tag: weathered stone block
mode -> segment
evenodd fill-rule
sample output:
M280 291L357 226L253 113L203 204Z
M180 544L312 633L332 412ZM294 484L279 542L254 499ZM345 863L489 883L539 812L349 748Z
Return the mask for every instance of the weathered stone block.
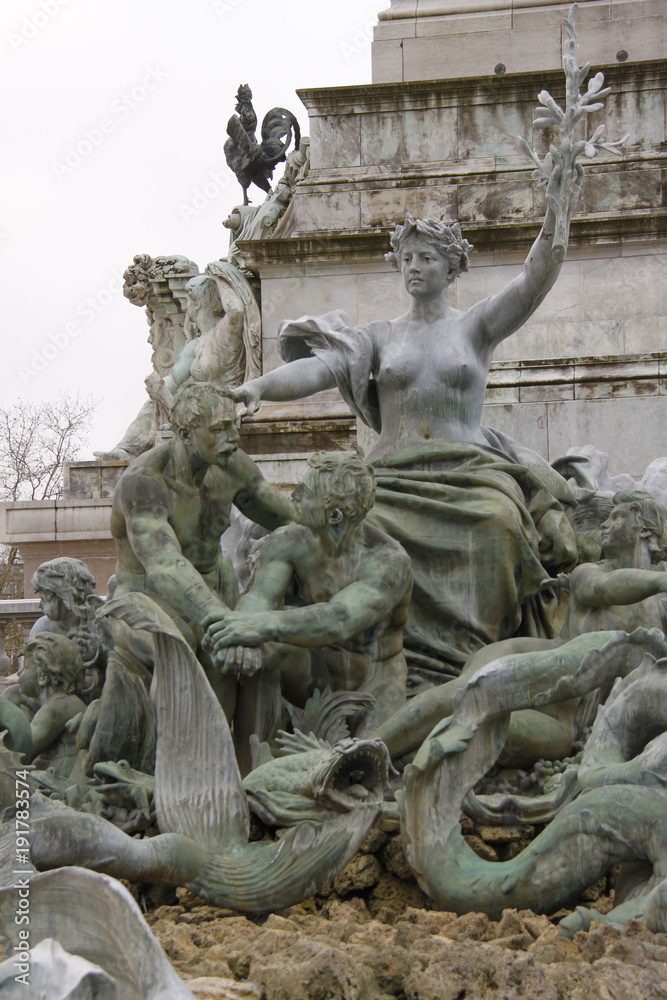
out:
M519 403L519 385L510 385L508 386L502 386L487 388L485 395L485 404L508 404Z
M632 317L662 315L663 308L662 278L667 266L667 255L659 256L654 255L644 258L600 259L583 262L583 313L585 318L599 322L603 318L615 319Z
M302 269L302 273L289 278L267 279L263 282L263 356L264 370L269 371L282 361L277 349L277 335L280 324L283 320L311 314L317 315L335 309L344 309L355 323L357 312L357 283L355 275L342 273L324 275L308 274Z
M631 173L618 171L618 165L613 164L608 171L598 170L589 172L585 179L583 187L581 207L588 213L613 213L623 210L628 211L649 208L660 208L663 200L663 186L662 171L659 167L651 168L637 169Z
M664 335L664 322L661 318L657 317L633 317L622 320L623 339L623 353L628 354L637 354L653 350L662 342Z
M458 206L457 219L463 224L473 221L496 221L501 219L524 218L533 216L533 190L521 179L508 178L502 175L497 175L495 185L491 187L477 181L471 184L461 183L458 187Z
M445 18L437 16L421 16L415 19L415 35L420 36L461 34L471 32L509 30L512 26L512 14L509 10L504 12L498 12L494 18L490 19L487 12L453 14Z
M56 540L93 539L109 535L109 523L111 511L111 498L101 498L96 500L59 501L56 506Z
M56 501L52 500L38 501L9 502L0 505L0 539L4 544L15 545L19 540L36 541L46 538L55 537L56 523Z
M440 0L420 0L418 5L407 3L400 13L393 6L388 19L381 20L375 32L372 54L374 80L408 80L443 77L468 77L491 74L501 61L509 72L524 72L534 68L555 69L561 65L561 23L569 8L569 3L519 2L444 2ZM584 0L579 5L579 38L593 65L614 64L618 51L625 50L632 61L658 59L664 56L665 10L658 0ZM389 63L384 48L391 42L398 48L402 37L405 57Z
M397 38L373 41L373 82L378 83L388 82L403 79L402 64L402 38Z
M362 119L361 144L361 164L377 167L386 164L392 164L437 161L457 158L457 110L453 107L432 107L408 110L385 111L381 114L364 115Z
M311 169L315 170L324 167L358 166L361 162L361 137L359 116L318 116L310 122L311 137Z
M610 400L580 400L547 404L548 422L549 457L554 458L565 453L569 448L591 444L610 455L609 474L627 473L639 478L653 459L664 452L664 436L660 430L665 424L665 398L657 395L642 399L641 407L641 423L637 422L638 406L636 397L621 397Z
M432 214L442 218L455 219L457 210L457 192L454 185L431 185L426 186L366 189L360 193L362 225L370 227L393 227L409 213L417 217Z
M517 135L525 136L529 134L532 128L534 100L509 104L503 101L493 102L493 86L489 85L489 104L461 105L458 112L458 132L457 155L459 160L465 160L471 157L488 156L500 160L506 157L517 159Z
M347 190L340 192L320 192L317 198L307 197L293 201L294 211L294 232L300 232L321 231L359 228L360 222L359 191Z
M519 72L537 70L542 67L559 65L561 49L561 34L559 26L537 28L531 31L530 46L526 46L526 39L509 30L494 30L474 33L474 59L466 58L462 50L461 33L450 36L425 36L405 39L403 43L403 80L437 79L454 76L491 76L499 63L503 64L508 72ZM471 37L467 40L472 51Z
M547 424L547 411L545 403L536 403L516 404L506 403L501 405L497 404L484 405L482 423L487 426L493 427L510 435L516 439L520 439L522 444L536 451L546 457L549 452Z
M357 317L359 324L368 323L379 318L390 319L402 314L407 308L407 294L397 272L392 269L389 273L385 272L358 274L358 310Z

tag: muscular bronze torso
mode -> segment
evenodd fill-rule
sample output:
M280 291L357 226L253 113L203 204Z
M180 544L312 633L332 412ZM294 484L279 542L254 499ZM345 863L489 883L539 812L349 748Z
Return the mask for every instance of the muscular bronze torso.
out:
M181 482L170 476L170 452L167 445L146 453L137 460L124 476L114 498L111 527L118 549L117 577L119 586L136 585L138 579L144 572L144 568L134 551L127 534L127 517L133 510L144 507L154 507L157 517L165 517L175 534L184 557L204 577L215 572L220 553L219 538L229 525L230 508L239 484L235 476L214 466L209 467L199 486Z

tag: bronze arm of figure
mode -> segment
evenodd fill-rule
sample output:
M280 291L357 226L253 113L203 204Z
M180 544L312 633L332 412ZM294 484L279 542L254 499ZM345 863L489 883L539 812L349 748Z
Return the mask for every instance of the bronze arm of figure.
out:
M236 607L218 620L208 619L207 644L223 671L234 671L241 677L243 695L249 695L245 647L258 647L265 643L278 644L265 652L256 698L267 698L269 688L301 707L314 688L331 687L333 691L360 691L373 696L374 703L353 731L357 736L388 718L405 702L406 665L402 648L402 630L407 614L412 583L410 561L398 544L364 520L374 498L374 473L354 454L321 452L311 457L305 478L292 494L297 511L296 522L279 529L264 542L253 583ZM295 581L304 606L282 609L291 582Z

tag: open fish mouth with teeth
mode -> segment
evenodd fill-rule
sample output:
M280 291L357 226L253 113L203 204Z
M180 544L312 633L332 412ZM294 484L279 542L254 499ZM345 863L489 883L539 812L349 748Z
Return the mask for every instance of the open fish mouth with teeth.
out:
M391 765L387 749L381 740L342 739L332 746L314 737L298 733L283 740L283 749L289 754L262 765L251 772L243 782L251 810L264 822L272 826L291 826L306 819L324 818L325 814L350 812L365 806L377 807L383 800Z
M345 812L355 808L362 803L377 803L382 801L391 765L386 747L380 740L357 740L349 738L338 742L331 748L334 759L324 762L313 788L316 799L328 802L332 808Z

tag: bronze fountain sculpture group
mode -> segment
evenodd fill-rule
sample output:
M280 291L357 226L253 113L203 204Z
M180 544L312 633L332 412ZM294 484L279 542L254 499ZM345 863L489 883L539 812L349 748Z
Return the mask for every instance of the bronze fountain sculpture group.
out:
M185 885L214 903L253 913L284 907L309 896L333 879L375 822L399 823L412 871L437 906L461 913L474 909L496 916L507 906L553 913L614 865L632 861L634 876L619 888L615 908L606 917L580 909L562 923L569 934L596 918L621 926L630 915L667 932L667 576L662 565L667 513L654 498L632 489L617 494L599 531L600 559L580 563L570 517L582 494L538 456L480 423L493 349L527 320L557 281L582 174L579 156L617 145L572 138L576 125L605 93L599 73L582 96L572 20L564 57L569 99L564 111L543 91L541 124L563 126L564 139L542 162L529 150L547 194L544 221L520 274L498 293L461 312L448 303L448 285L467 269L471 247L455 224L409 218L392 233L390 260L400 270L411 305L399 318L353 328L342 311L283 323L278 339L285 364L230 390L193 340L170 375L152 389L168 406L174 437L134 458L115 490L111 527L119 552L114 593L94 618L104 666L104 684L80 698L81 628L38 629L28 645L18 685L0 701L0 724L9 731L4 772L20 766L18 754L35 765L30 785L65 801L35 793L31 801L31 861L39 871L75 864L121 878ZM271 486L239 445L236 411L253 414L263 400L296 400L333 386L378 437L367 456L318 452L290 501ZM531 766L538 757L565 758L585 738L583 754L537 795L482 795L474 789L509 744L515 766ZM465 844L459 823L461 809L497 822L545 822L545 831L511 862L486 863ZM268 532L245 594L219 544L233 505ZM130 799L115 815L105 794L111 776L124 776ZM213 325L239 328L243 325L230 306ZM3 886L12 878L13 854L4 849ZM129 835L151 822L160 832L143 840ZM568 602L556 636L547 619ZM262 838L250 841L249 815L262 824ZM9 845L15 828L5 821L0 836ZM45 706L54 722L44 743Z

